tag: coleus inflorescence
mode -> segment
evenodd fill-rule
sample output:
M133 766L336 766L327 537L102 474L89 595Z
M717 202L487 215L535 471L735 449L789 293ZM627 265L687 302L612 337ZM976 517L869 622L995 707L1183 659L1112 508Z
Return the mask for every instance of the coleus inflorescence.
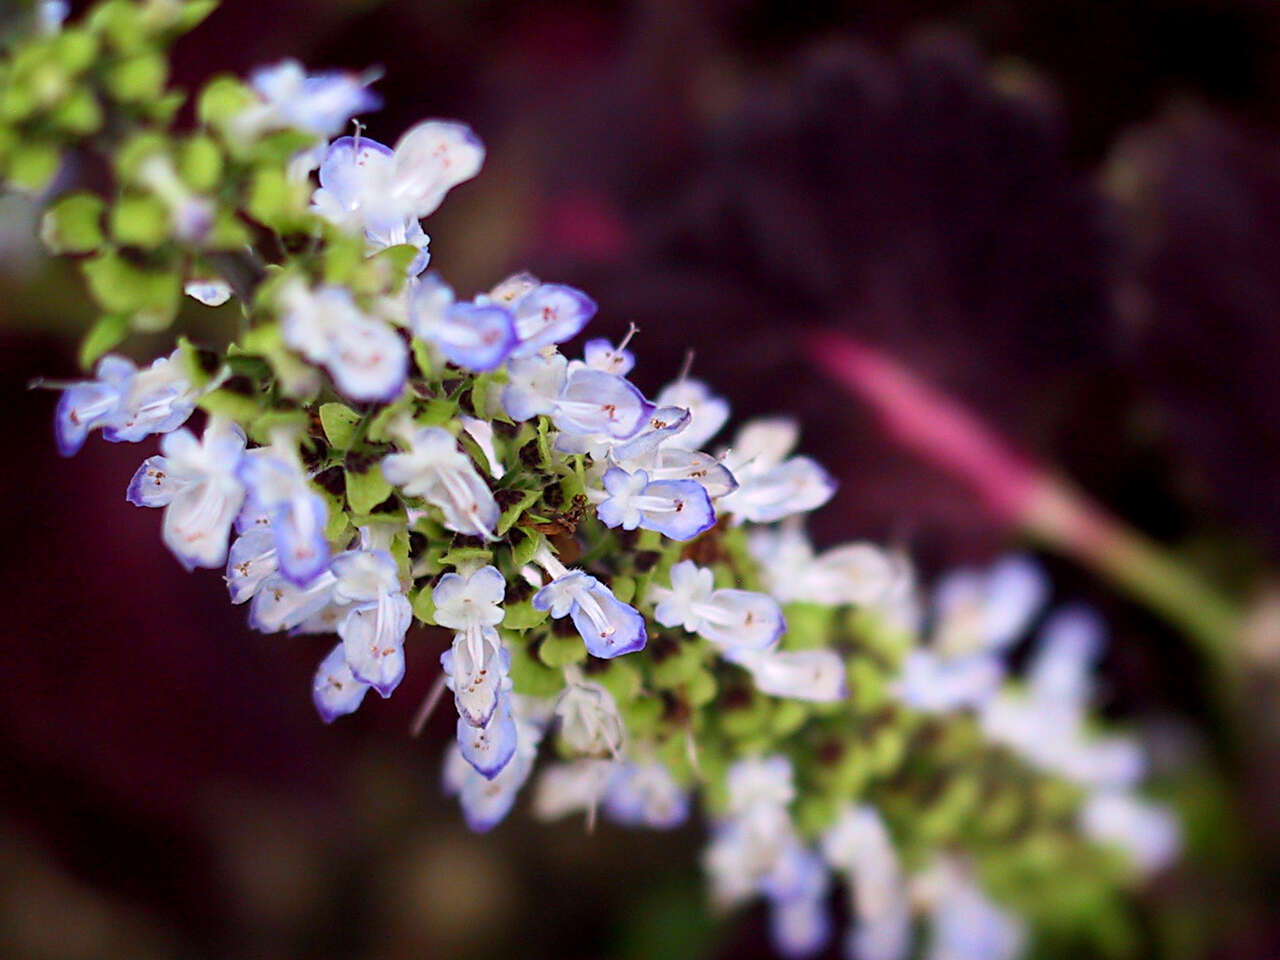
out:
M560 351L591 321L597 306L585 292L521 272L465 300L432 271L423 220L481 167L485 148L465 124L429 119L410 128L392 148L343 129L379 103L364 75L307 73L292 60L257 71L247 83L218 77L198 97L194 130L172 127L182 95L165 90L165 44L212 9L204 2L109 0L64 29L65 7L39 3L1 65L0 168L9 186L43 191L73 151L95 150L112 165L115 197L63 190L51 198L41 234L52 251L77 258L102 317L81 350L95 376L65 387L55 415L58 449L71 456L96 432L112 443L161 437L127 487L130 503L163 509L162 540L185 568L225 568L226 587L255 630L337 635L313 677L313 702L326 723L359 709L369 690L389 698L405 675L405 642L416 621L454 633L440 660L439 688L452 691L458 726L443 777L474 830L487 830L507 816L542 753L553 752L533 790L534 813L553 818L574 811L661 830L684 822L696 798L713 825L704 861L718 905L764 897L776 946L791 957L816 953L831 937L830 894L837 881L852 895L849 957L892 960L912 951L912 916L926 917L929 957L1012 958L1028 943L1027 923L1079 929L1102 946L1123 911L1124 882L1164 865L1178 850L1176 822L1133 792L1146 771L1136 742L1090 729L1089 674L1103 631L1089 611L1068 608L1047 619L1023 684L1007 683L1005 654L1039 615L1049 589L1039 569L1021 557L945 577L927 606L902 555L861 542L815 555L800 522L836 492L830 475L795 449L796 425L782 418L749 422L719 448L730 409L705 383L681 374L650 400L630 382L632 341L587 340L579 360ZM167 329L185 293L230 321L223 342L178 344L144 369L108 351L132 332Z

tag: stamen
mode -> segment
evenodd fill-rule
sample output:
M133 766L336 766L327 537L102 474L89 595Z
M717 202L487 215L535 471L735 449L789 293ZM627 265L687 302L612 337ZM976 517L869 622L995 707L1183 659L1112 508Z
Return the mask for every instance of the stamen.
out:
M628 332L614 350L614 354L620 354L628 345L632 339L640 330L633 321L629 326Z

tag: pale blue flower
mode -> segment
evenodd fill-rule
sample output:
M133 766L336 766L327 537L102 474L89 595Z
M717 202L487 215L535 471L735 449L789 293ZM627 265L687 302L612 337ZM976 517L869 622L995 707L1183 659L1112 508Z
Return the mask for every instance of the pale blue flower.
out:
M487 722L480 726L472 726L464 717L458 717L456 734L459 749L462 756L476 771L489 780L494 779L513 758L517 747L518 733L512 710L510 695L499 698L497 707Z
M849 694L846 678L846 666L844 660L832 650L820 649L788 651L740 649L727 649L722 653L725 658L749 671L757 688L762 692L777 697L813 702L832 702L846 699Z
M583 354L584 362L587 367L620 376L626 376L635 366L635 355L625 349L626 340L615 348L607 339L594 339L584 343Z
M493 370L501 366L517 343L514 319L509 310L495 303L481 304L455 302L452 290L432 272L415 282L410 298L411 327L416 336L436 347L448 361L462 368L479 372Z
M238 478L238 468L245 449L245 436L237 425L220 417L211 417L200 441L184 428L169 434L161 439L161 455L148 458L136 472L128 488L127 499L137 506L164 507L162 534L164 542L186 569L222 566L226 560L229 533L244 500L245 492Z
M275 534L269 527L254 526L243 533L232 542L228 558L225 578L233 604L243 604L256 595L266 578L276 573L278 568Z
M615 466L604 473L603 484L608 497L597 505L597 516L605 526L633 530L639 527L656 531L674 540L681 541L691 540L716 525L716 514L706 490L693 480L651 480L643 469L631 474Z
M850 543L817 554L796 517L775 528L753 528L747 540L752 554L760 564L770 593L782 603L801 601L828 606L875 606L892 593L904 575L903 564L889 552L871 543Z
M233 292L229 284L216 278L194 279L187 282L184 286L184 293L205 306L216 307L223 305L230 300Z
M713 394L706 384L696 379L684 378L667 385L661 390L654 400L659 407L680 407L690 412L690 422L679 441L679 445L690 450L701 450L720 430L728 420L730 411L727 401Z
M356 678L371 685L382 697L389 697L403 677L405 668L403 646L405 635L412 623L411 605L402 592L395 560L386 551L361 549L343 553L334 558L330 568L334 578L332 602L349 610L336 628L343 641L345 659Z
M491 490L477 471L470 457L460 451L453 435L443 428L427 427L406 434L401 441L408 450L386 456L382 461L383 474L390 483L401 488L409 496L420 497L442 510L445 526L460 533L492 539L501 512Z
M1181 832L1178 820L1169 808L1143 799L1125 790L1101 790L1093 793L1080 810L1079 821L1082 832L1096 843L1114 846L1123 851L1140 875L1146 876L1159 871L1177 859L1181 845Z
M821 837L821 848L824 859L836 871L847 877L854 922L846 942L846 955L852 960L905 960L911 948L911 908L907 886L892 840L878 811L872 805L849 805L843 809L835 822Z
M569 615L582 638L589 653L596 657L607 659L642 649L647 641L647 631L643 617L632 607L617 600L609 588L582 571L565 571L539 590L531 602L536 609L548 611L554 619Z
M407 345L390 325L361 311L350 292L344 288L331 286L312 291L295 283L280 294L284 312L282 335L286 345L329 371L339 392L354 400L389 402L399 395L407 378L409 357Z
M60 454L68 457L79 451L91 429L101 429L105 440L112 442L137 442L149 435L169 433L184 424L194 410L199 391L192 387L179 351L158 359L141 371L130 360L109 354L99 361L96 371L97 380L74 383L61 395L55 418L56 437Z
M793 421L779 418L753 421L739 431L732 446L722 459L738 482L738 487L719 502L718 508L738 519L757 523L771 523L791 515L810 511L822 506L834 495L836 484L833 478L813 460L802 456L787 457L798 439L798 430Z
M434 212L450 189L475 176L483 163L484 147L467 125L451 121L429 120L415 125L402 136L393 149L364 137L343 137L331 144L320 167L320 189L313 195L313 205L320 215L353 232L361 232L374 249L407 243L418 248L419 254L409 271L414 276L427 266L427 238L418 221Z
M324 723L330 723L338 717L352 713L359 707L370 686L356 678L347 662L343 643L338 643L320 664L313 680L313 702Z
M602 434L615 440L630 438L640 430L655 409L632 384L620 377L590 369L580 369L569 375L551 413L552 419L558 429L568 434Z
M1014 960L1022 954L1027 940L1025 926L1015 915L1001 908L987 898L970 878L946 889L934 905L929 939L923 956L925 960Z
M249 616L250 627L265 633L298 629L330 608L336 577L327 569L305 586L297 586L277 573L264 576L253 595Z
M248 492L247 509L254 514L264 514L269 517L276 550L276 564L281 574L296 584L305 585L327 567L330 556L325 530L328 517L325 499L312 489L295 451L283 442L247 452L241 463L238 473Z
M501 397L503 407L511 418L519 423L539 415L548 415L554 412L559 398L567 379L568 360L558 353L540 354L524 357L512 358L507 365L508 380Z
M796 842L788 846L761 883L762 891L770 901L770 933L774 946L782 956L795 960L803 960L820 952L830 939L832 928L830 912L826 902L830 886L828 871L821 858Z
M596 313L597 307L594 301L581 291L563 284L545 283L531 288L510 303L520 343L515 356L529 356L543 349L566 341L577 335Z
M687 560L673 565L670 575L671 587L650 586L650 596L658 602L653 616L662 626L673 627L680 626L727 649L765 650L775 645L787 627L776 600L765 594L735 589L715 589L713 572Z
M1038 565L1026 557L1010 556L1003 558L986 571L964 568L947 573L938 583L934 591L934 626L932 638L934 648L945 656L956 657L986 650L1003 650L1021 636L1044 603L1049 591L1048 577Z
M553 715L558 724L560 741L570 750L579 755L594 756L618 756L625 738L625 726L612 695L602 686L586 681L575 671L564 688L556 699Z
M652 480L693 480L703 487L712 500L726 496L738 487L737 480L724 464L711 455L704 452L686 450L670 444L663 444L642 465Z
M676 407L664 407L651 411L636 433L622 440L603 434L583 439L589 441L585 447L578 438L563 436L557 440L557 448L565 452L588 452L602 462L606 459L630 467L650 465L656 459L655 455L661 446L679 434L689 422L689 411Z
M512 696L512 711L515 716L515 750L509 761L491 778L484 776L464 757L460 744L451 744L446 755L443 780L446 793L457 794L467 824L473 831L484 832L494 827L510 812L518 793L532 771L539 743L543 735L544 723L537 715L537 711L527 705L526 699Z
M509 669L510 660L495 628L506 616L501 605L507 585L501 573L493 566L485 566L466 576L456 573L445 573L433 589L434 619L438 625L455 630L455 637L451 648L442 654L441 662L460 717L472 726L485 726L493 716L503 695L510 689Z
M380 108L381 98L367 89L368 81L354 74L334 71L308 75L302 65L292 59L255 70L250 77L250 84L260 100L236 119L236 127L243 134L257 134L268 130L290 128L321 137L337 134L355 115Z
M689 793L678 784L664 765L656 762L621 764L612 774L603 798L603 804L606 815L615 822L625 826L659 829L671 829L686 822L689 812Z

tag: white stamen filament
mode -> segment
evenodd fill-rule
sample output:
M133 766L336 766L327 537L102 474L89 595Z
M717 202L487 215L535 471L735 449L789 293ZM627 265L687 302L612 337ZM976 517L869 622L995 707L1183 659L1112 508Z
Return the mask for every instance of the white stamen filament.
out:
M739 616L728 613L721 608L711 603L692 603L688 609L707 622L717 626L741 626L744 620Z
M616 628L611 624L596 600L587 589L579 589L574 591L574 600L592 623L602 638L612 636Z

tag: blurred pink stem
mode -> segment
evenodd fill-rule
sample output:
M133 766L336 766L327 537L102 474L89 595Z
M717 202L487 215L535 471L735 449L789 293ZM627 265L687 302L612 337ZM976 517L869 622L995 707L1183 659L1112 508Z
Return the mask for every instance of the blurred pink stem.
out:
M1185 631L1215 660L1227 660L1239 639L1243 613L1167 552L1104 511L1064 479L1013 448L967 408L917 376L892 357L842 334L823 332L810 338L810 354L817 364L877 412L889 435L902 447L958 479L975 491L997 521L1036 537L1046 545L1085 564Z

